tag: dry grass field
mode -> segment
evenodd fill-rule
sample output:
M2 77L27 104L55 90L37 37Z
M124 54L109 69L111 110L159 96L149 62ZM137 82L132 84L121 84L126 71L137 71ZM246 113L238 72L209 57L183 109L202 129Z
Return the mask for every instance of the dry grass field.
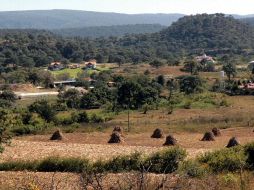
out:
M78 132L64 134L65 140L58 142L54 142L50 141L50 134L46 135L36 135L17 137L13 140L11 145L6 147L5 151L1 156L0 161L6 161L24 159L32 160L36 159L40 159L51 156L78 157L85 157L92 160L107 159L117 155L128 154L138 151L148 154L162 149L165 138L161 139L152 139L150 137L154 129L161 128L165 131L165 135L172 134L178 141L179 146L186 148L191 158L203 152L224 147L232 136L236 136L243 145L254 140L254 134L253 129L254 125L252 112L254 107L254 97L251 96L242 98L238 97L226 97L231 102L231 106L227 107L203 109L176 109L172 115L168 115L164 109L149 111L147 115L137 111L130 114L131 128L130 132L125 132L125 142L119 145L109 145L107 142L114 126L120 126L126 129L127 125L127 116L125 112L118 115L112 120L107 122L108 128L99 132L90 132L82 133L82 128L85 129L85 124ZM215 142L204 142L200 141L204 132L211 130L214 126L221 128L222 136L216 138Z
M166 138L160 139L151 139L152 130L151 133L129 134L125 136L125 142L120 145L109 145L107 142L111 133L80 133L64 134L66 140L59 142L53 142L49 140L50 135L41 135L24 137L18 138L12 142L11 146L6 147L5 151L1 156L1 161L22 160L39 160L50 156L67 157L78 157L87 158L91 160L108 159L118 155L124 155L136 152L140 152L144 154L149 154L163 149L163 144ZM200 141L203 135L202 133L196 133L180 132L172 134L178 141L179 145L187 150L189 157L195 157L206 151L214 150L225 147L229 139L234 136L238 138L241 144L245 144L254 140L253 128L231 128L222 130L222 137L217 137L215 141L207 142Z
M174 110L173 114L167 114L167 109L163 107L156 110L149 110L146 115L140 110L130 112L130 125L131 129L127 133L127 112L122 112L117 115L114 115L113 119L103 124L95 124L95 129L91 131L92 125L83 124L80 128L71 133L64 133L65 140L59 141L49 141L51 134L16 137L12 140L11 146L7 146L0 158L0 162L27 160L40 160L51 156L87 158L93 161L109 159L115 156L131 154L137 152L148 155L166 148L162 146L165 141L165 137L161 139L152 139L151 135L156 128L162 128L166 136L171 133L177 140L178 145L186 150L188 154L188 158L193 158L198 156L205 152L222 148L226 146L230 138L234 136L238 138L239 142L243 145L254 141L254 117L253 113L254 107L254 96L222 96L229 102L229 106L218 107L214 106L201 108L203 107L194 106L190 109L179 108ZM0 189L9 189L18 187L17 184L22 185L24 182L36 180L36 184L45 184L46 181L52 181L54 175L55 182L60 184L58 189L80 189L80 176L68 173L47 173L13 172L0 172ZM134 75L138 74L142 74L148 69L152 76L158 76L159 74L177 76L183 75L178 66L172 67L165 66L157 69L146 64L139 66L125 64L124 66L111 68L115 73L122 74L130 73ZM124 136L125 141L118 145L112 145L107 143L110 137L112 130L114 126L120 126L125 129ZM220 128L222 135L213 141L207 142L200 141L203 136L204 132L209 131L215 127ZM205 73L201 73L201 77L206 77L210 81L215 79L218 73L213 73L209 75ZM112 185L113 178L115 182L123 177L121 173L117 176L112 176L106 178ZM204 189L202 188L196 188L198 183L204 184L205 181L193 181L195 189ZM174 175L169 179L177 181ZM27 105L31 103L25 101L21 103ZM96 110L92 110L87 113L96 112ZM234 188L224 188L228 190Z
M154 77L160 75L166 75L175 77L180 76L185 74L187 74L179 70L183 67L181 66L165 66L167 65L157 68L155 68L151 66L148 64L141 64L137 65L129 64L125 64L120 67L116 67L112 69L113 72L117 74L127 75L133 74L131 75L144 74L144 72L148 70L150 73L151 77Z

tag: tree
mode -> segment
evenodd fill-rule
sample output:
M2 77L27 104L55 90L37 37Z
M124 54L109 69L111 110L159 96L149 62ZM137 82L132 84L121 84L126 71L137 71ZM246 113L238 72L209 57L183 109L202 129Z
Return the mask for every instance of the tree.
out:
M17 98L17 97L13 91L9 90L5 90L1 92L0 95L0 99L2 99L6 100L10 102L15 102Z
M28 79L31 83L35 85L40 83L40 78L38 72L39 74L38 70L34 70L28 73Z
M123 56L119 55L118 54L115 58L115 62L117 63L119 67L123 64L125 63L125 58Z
M54 77L51 73L47 71L44 71L40 73L41 82L44 87L47 88L52 88L54 85Z
M75 89L70 89L66 91L62 93L61 93L58 95L59 99L61 102L65 102L68 107L71 108L79 108L80 106L80 97L81 95L79 91Z
M201 92L202 90L202 83L203 83L200 77L199 76L195 76L191 75L189 76L181 76L177 78L179 81L179 83L180 91L185 93L186 94L191 94L197 92Z
M49 102L45 100L38 100L28 107L29 111L32 112L39 114L44 120L45 118L45 121L50 122L54 120L56 113L55 109L54 108L50 103L49 105Z
M11 137L8 133L7 131L12 128L14 128L18 126L20 127L22 125L22 121L18 118L17 114L15 114L10 111L6 109L1 108L0 111L0 153L4 151L4 147L3 146L4 144L8 144L10 141Z
M165 79L163 75L159 75L157 78L157 82L161 85L164 86L165 84Z
M30 68L34 67L35 63L33 59L30 57L28 57L24 55L23 55L19 57L19 63L24 67Z
M132 81L126 81L120 86L119 86L117 94L117 100L120 105L124 108L128 110L128 131L130 131L130 116L129 118L130 113L129 113L132 106L137 107L138 107L137 103L138 103L136 98L141 90L141 86L137 83Z
M157 69L162 66L164 65L164 63L156 59L157 60L154 60L151 62L150 63L151 66L157 68Z
M184 71L189 72L190 72L191 75L196 74L199 70L199 66L197 62L193 59L189 59L191 60L187 60L184 65Z
M223 69L227 76L229 81L231 81L231 78L234 77L235 77L236 73L237 73L235 64L231 62L229 62L223 65Z
M175 96L174 98L174 93L177 89L177 84L175 80L174 79L170 79L169 81L168 79L167 86L169 91L168 102L168 114L172 114L173 113L174 105L176 102L174 100Z
M100 106L100 104L99 104L97 99L95 95L91 93L87 93L86 95L85 93L81 99L80 104L81 109L82 108L88 109L99 108Z

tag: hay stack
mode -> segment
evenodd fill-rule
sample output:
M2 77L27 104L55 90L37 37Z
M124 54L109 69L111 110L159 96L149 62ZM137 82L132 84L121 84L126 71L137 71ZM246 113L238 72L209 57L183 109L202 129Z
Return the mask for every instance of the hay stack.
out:
M62 133L59 128L58 130L54 132L50 139L51 140L63 140L64 138Z
M240 145L240 144L237 138L236 137L232 137L229 141L226 147L228 148L233 147L239 145Z
M162 145L167 146L173 146L177 144L177 140L171 135L168 135L166 138L166 140L164 144Z
M113 130L113 132L117 132L121 134L123 134L123 131L121 127L119 126L115 126Z
M163 130L158 128L156 129L155 129L151 137L152 138L163 138L164 136Z
M221 133L220 129L216 128L213 128L212 131L215 137L221 136Z
M212 132L206 132L201 140L202 141L215 141L215 138Z
M113 132L111 135L111 136L108 142L108 143L112 144L110 143L120 143L124 142L123 136L118 132Z

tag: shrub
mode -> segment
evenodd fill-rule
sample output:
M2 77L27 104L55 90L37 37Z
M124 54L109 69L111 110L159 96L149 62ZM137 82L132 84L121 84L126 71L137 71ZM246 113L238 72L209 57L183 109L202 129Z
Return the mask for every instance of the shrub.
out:
M192 160L187 160L189 161L185 161L180 165L179 172L189 176L192 177L202 177L208 172L207 169L202 166L199 162Z
M54 120L56 114L56 110L54 110L54 107L46 100L37 100L37 101L30 105L28 109L29 109L30 112L33 112L38 114L44 119L48 122L50 122Z
M250 144L245 145L244 150L247 157L247 163L250 168L254 169L254 143L250 143Z
M203 83L206 82L202 80L199 76L195 76L191 75L192 76L180 76L176 78L179 79L179 83L180 91L185 93L186 94L190 94L200 92L204 91L203 90Z
M55 119L55 123L59 125L70 125L76 123L89 122L89 119L86 113L87 112L82 112L80 113L76 111L75 111L70 114L72 115L66 115L68 116L64 115L65 116L61 115L57 115L59 116Z
M75 129L71 128L68 128L64 129L64 132L67 133L74 133L75 131Z
M235 175L231 173L228 173L220 177L220 181L227 186L231 185L235 185L239 184L238 177Z
M146 159L144 165L146 169L150 168L149 171L149 172L160 173L171 173L177 170L179 166L179 163L185 159L187 154L186 155L186 151L178 147L173 147L175 148L170 148L160 152L158 152L152 155Z
M22 121L23 125L19 125L11 129L11 132L18 136L21 135L33 134L37 134L41 132L50 127L51 127L52 124L50 123L46 123L43 119L38 116L34 115L32 115L25 113L27 114L22 115Z
M32 171L36 171L36 169L39 163L38 161L11 161L13 162L1 163L0 166L0 171L21 171L25 170Z
M226 99L222 99L219 104L219 106L223 106L228 107L230 105L228 101Z
M231 171L236 171L241 169L246 166L246 156L244 153L243 149L240 147L234 147L234 148L218 150L218 151L207 153L200 157L199 160L202 163L204 163L208 165L210 169L214 172Z
M141 154L139 153L133 153L135 154L124 156L118 156L109 161L105 163L104 168L105 166L105 170L113 172L124 172L134 170L139 170L142 161L141 156Z
M186 109L191 109L192 101L190 100L188 100L184 103L183 108Z
M90 122L93 123L103 123L105 120L103 117L94 113L91 115Z
M71 124L70 128L76 129L81 127L82 126L78 123L74 123L72 124Z
M36 169L41 172L81 172L87 168L91 166L88 165L90 165L88 160L77 158L63 158L55 157L51 157L45 159L39 163Z
M71 119L72 123L78 122L79 118L79 112L78 114L75 110L75 112L72 112L71 115Z
M88 115L86 111L82 111L84 112L81 112L77 115L79 115L78 122L81 123L89 123L89 119Z
M42 129L36 127L36 126L29 125L25 125L25 126L18 127L11 130L11 132L18 136L30 134L35 134Z

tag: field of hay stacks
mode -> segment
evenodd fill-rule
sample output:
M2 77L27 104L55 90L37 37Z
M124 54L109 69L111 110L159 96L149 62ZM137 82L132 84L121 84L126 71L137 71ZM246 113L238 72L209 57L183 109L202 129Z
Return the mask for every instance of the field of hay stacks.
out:
M15 138L10 146L6 147L5 151L1 156L0 162L12 161L35 160L39 160L51 156L55 156L65 158L69 157L82 158L87 158L93 161L97 161L101 159L106 160L116 156L130 154L136 152L140 152L144 154L150 154L164 149L163 143L165 143L167 132L163 138L151 138L153 130L149 132L134 134L124 134L124 142L117 144L108 144L111 133L107 132L79 133L64 133L64 139L60 141L53 141L49 140L52 135L39 135ZM45 172L24 172L0 172L0 189L13 189L24 188L31 189L35 188L40 189L51 190L53 185L55 189L70 190L80 190L87 186L85 179L81 178L80 174L70 173L63 173L55 172L51 173ZM185 148L188 154L188 158L194 158L206 152L222 148L226 146L231 137L237 137L239 143L243 145L254 140L253 127L220 129L221 136L215 137L215 141L201 141L204 133L175 132L173 135L179 146ZM181 189L188 189L190 184L192 184L193 189L202 189L203 186L210 187L216 181L215 189L221 187L225 184L220 182L218 178L214 176L209 176L209 178L183 178L177 174L159 175L146 174L144 181L150 187L156 188L162 181L165 188L172 189L181 186ZM136 179L141 179L141 174L137 173L131 174L122 173L124 174L104 174L97 179L101 180L103 189L110 189L110 187L124 187L134 182L138 190L140 182ZM252 175L247 178L249 184L254 184L254 179ZM233 187L226 184L224 189L238 189L238 185ZM94 187L98 187L97 183L93 181ZM133 180L130 176L135 177ZM119 184L125 182L127 184ZM126 179L131 180L126 182ZM91 185L91 189L94 189Z
M79 157L88 158L92 160L107 159L120 155L127 155L136 152L140 152L145 154L149 154L167 148L163 145L167 137L158 139L151 138L152 131L149 133L129 134L125 135L123 144L107 144L111 134L107 132L103 133L93 132L95 133L74 133L64 134L65 139L61 141L50 141L50 135L41 135L22 137L14 139L11 145L6 147L5 151L1 156L0 162L16 160L39 160L50 156L67 157ZM239 140L240 144L245 144L253 141L254 137L253 128L249 127L243 128L230 128L221 130L221 136L215 137L215 141L200 141L203 137L203 133L197 133L179 132L172 134L177 141L177 144L187 150L189 157L194 157L204 152L222 148L226 146L231 137L235 137Z
M148 155L168 148L164 145L175 145L184 148L187 152L189 159L195 158L206 152L220 149L226 147L232 137L236 137L237 141L242 145L254 141L254 117L252 113L254 106L254 96L249 96L241 97L235 96L231 97L224 95L218 95L217 99L225 99L229 104L229 106L213 106L201 105L193 103L191 109L178 108L174 110L172 114L168 114L166 106L158 109L150 110L145 114L140 110L130 111L130 129L128 132L127 115L126 111L121 112L105 123L92 125L84 124L79 128L67 133L68 129L63 128L52 137L53 131L48 131L44 134L23 136L13 138L11 144L5 147L5 151L0 158L0 163L15 161L30 161L41 160L49 157L72 158L85 158L93 161L104 160L108 160L116 156L128 155L138 152ZM22 172L0 172L0 189L11 186L15 189L15 185L20 184L27 186L27 189L36 189L33 183L40 186L40 190L45 182L54 180L54 183L59 184L58 189L82 189L79 175L70 173L44 173ZM122 74L127 73L140 74L148 70L155 76L161 74L178 76L183 74L178 66L174 67L165 66L158 69L153 68L148 65L140 65L137 70L137 66L128 64L123 67L117 67L113 68L115 73ZM122 180L123 174L119 174L105 177L108 184L113 184L118 181ZM181 180L176 176L172 175L168 178L174 182ZM155 129L159 129L159 133L162 133L151 138ZM99 110L89 110L88 113L97 112ZM214 79L218 76L215 74L209 77ZM210 132L208 136L204 138L205 132ZM195 180L195 188L199 182ZM205 184L202 180L199 184ZM50 187L45 187L45 189L50 189ZM116 180L112 183L112 179Z

